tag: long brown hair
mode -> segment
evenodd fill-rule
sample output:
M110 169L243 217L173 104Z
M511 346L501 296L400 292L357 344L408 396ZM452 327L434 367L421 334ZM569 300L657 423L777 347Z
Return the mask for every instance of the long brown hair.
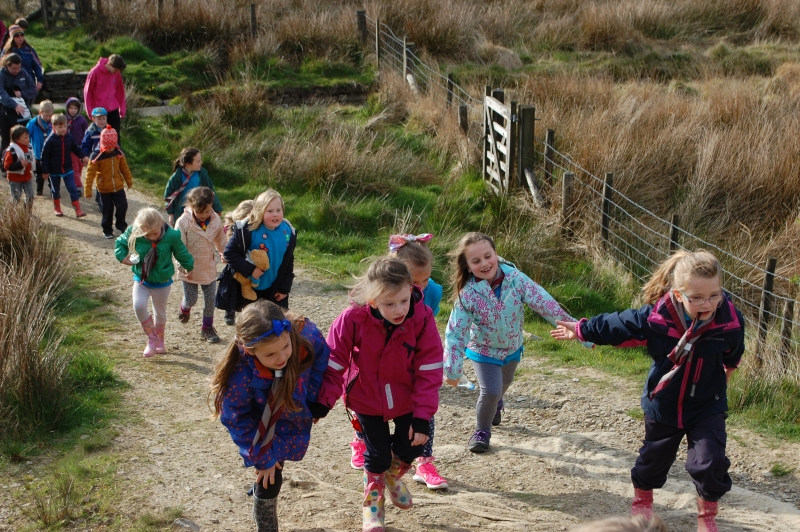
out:
M433 255L431 251L425 243L416 241L408 242L394 252L390 252L387 256L398 258L407 264L416 268L424 268L433 264Z
M242 312L237 324L237 334L215 366L210 388L209 401L213 395L214 417L220 416L224 398L229 386L229 381L239 363L248 355L243 353L244 345L272 330L272 321L287 319L291 321L290 339L292 348L292 353L283 370L283 376L274 378L272 392L276 400L275 408L283 404L287 411L298 411L301 407L294 403L292 395L300 375L313 364L314 352L311 342L300 334L305 322L304 318L284 310L276 304L266 300L258 300L248 305ZM272 335L255 345L267 344L277 341L277 337ZM301 355L305 351L305 358L301 360Z
M667 292L673 288L681 290L686 288L688 282L691 277L708 278L719 277L722 284L722 268L717 258L707 250L699 249L693 252L685 250L678 250L661 264L653 274L651 278L645 285L642 290L644 302L648 304L654 304Z
M492 238L484 233L476 232L470 232L461 238L456 248L450 255L453 262L453 269L451 275L451 282L454 288L452 297L453 301L459 298L461 292L466 285L471 275L467 262L465 254L466 248L471 245L483 241L487 241L496 252L495 244Z
M179 156L173 163L173 173L179 168L183 168L185 166L193 163L195 157L200 153L199 149L191 147L186 147L180 152Z

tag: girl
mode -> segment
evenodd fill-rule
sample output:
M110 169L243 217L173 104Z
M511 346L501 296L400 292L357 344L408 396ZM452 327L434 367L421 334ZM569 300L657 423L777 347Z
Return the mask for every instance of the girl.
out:
M553 324L556 319L572 320L549 293L509 263L499 260L492 238L482 233L475 232L464 235L454 253L455 265L453 276L454 292L454 305L446 329L444 366L448 385L457 386L462 373L464 355L472 361L481 388L476 408L476 429L468 443L470 451L481 454L489 449L492 426L500 425L503 396L513 381L515 371L523 352L523 326L525 305Z
M185 270L190 271L194 268L194 260L181 240L180 233L167 225L158 210L151 208L143 208L138 213L132 225L115 240L115 256L121 262L132 267L134 280L133 289L133 302L134 310L149 341L142 355L149 357L156 353L165 353L164 338L167 302L174 272L173 255ZM155 322L148 311L148 301L151 297Z
M178 279L182 281L184 295L178 316L179 320L184 324L189 322L191 309L198 301L198 286L202 289L204 301L201 335L208 343L218 343L220 339L215 330L213 325L218 259L224 250L225 238L220 217L213 211L214 193L209 187L196 187L187 194L184 212L176 224L176 228L180 233L181 239L195 260L195 268L190 272L178 270Z
M89 126L88 121L81 115L82 105L77 98L71 97L66 102L66 113L68 121L68 130L72 135L76 142L80 144L84 138L85 133ZM75 183L78 188L82 187L81 177L83 166L81 159L72 154L73 169L75 173ZM92 158L93 154L87 151L86 154Z
M267 299L276 303L284 308L288 309L288 297L293 281L294 251L297 237L296 231L288 221L283 218L284 204L281 195L273 189L268 189L257 197L254 201L252 210L245 221L237 222L225 248L224 258L233 272L241 274L251 280L257 299ZM265 250L269 258L269 268L263 271L249 261L249 252L258 249ZM227 311L240 309L245 301L237 294L224 301L218 296L218 307Z
M173 165L173 173L166 186L164 196L166 210L169 216L169 225L174 226L174 221L182 215L184 208L186 194L192 189L201 186L207 187L215 191L209 175L206 169L202 167L202 159L200 151L195 148L188 147L183 149ZM222 206L215 195L213 210L219 215L222 211Z
M433 264L433 255L427 245L433 235L429 234L414 235L408 234L402 235L391 235L389 241L389 256L397 258L405 263L409 270L413 284L422 290L424 302L432 311L434 317L438 315L443 288L430 278ZM422 456L415 460L414 464L415 468L413 479L418 482L425 483L429 489L441 489L448 488L447 481L439 473L434 463L435 458L432 453L435 430L434 418L432 416L430 424L429 439L423 448ZM355 469L362 469L364 464L363 454L366 449L362 434L355 432L353 440L350 444L352 449L351 466Z
M408 509L412 504L411 494L400 479L410 469L412 461L422 454L423 446L429 439L430 421L438 407L438 392L442 379L442 345L431 309L424 304L421 290L413 285L409 270L401 260L385 257L376 260L351 293L353 303L341 313L331 326L327 339L332 353L317 402L310 405L315 418L324 417L343 393L346 408L355 412L354 428L363 433L366 448L364 470L363 531L379 532L384 530L384 486L388 488L391 501L397 508ZM395 433L391 435L388 420L394 419Z
M715 520L719 499L732 488L732 480L728 473L730 462L725 455L726 437L727 383L740 362L744 349L744 320L722 288L722 268L715 256L703 250L692 252L680 250L661 264L643 290L646 305L640 308L596 316L590 319L557 321L558 326L550 335L559 340L576 339L621 347L646 346L648 354L653 360L643 391L641 403L645 416L645 438L631 475L634 488L632 515L653 516L653 489L662 488L685 434L688 442L687 469L697 488L698 531L717 531Z
M244 200L233 211L224 215L224 219L223 228L227 239L233 234L233 227L236 222L246 220L253 208L253 200ZM225 308L225 323L230 326L235 325L235 309L221 303L222 298L219 289L217 293L218 308ZM220 273L220 280L225 278L226 272Z
M281 470L285 460L298 461L302 459L309 445L312 416L306 403L316 399L324 371L328 364L329 351L324 339L314 323L302 318L287 316L279 306L267 301L257 301L245 309L240 317L236 336L215 368L210 395L214 397L214 412L228 430L244 461L245 467L256 467L253 514L258 532L278 530L276 505L282 482Z

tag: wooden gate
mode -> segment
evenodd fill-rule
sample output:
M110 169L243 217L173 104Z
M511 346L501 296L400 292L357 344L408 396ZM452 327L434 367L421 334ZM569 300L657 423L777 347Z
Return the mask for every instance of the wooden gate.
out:
M41 0L43 18L46 26L52 29L67 29L81 24L80 0Z
M484 101L484 133L485 137L483 155L483 178L497 195L507 194L512 184L516 146L515 122L516 118L516 102L511 102L510 108L503 103L503 91L497 90L493 91L487 86Z

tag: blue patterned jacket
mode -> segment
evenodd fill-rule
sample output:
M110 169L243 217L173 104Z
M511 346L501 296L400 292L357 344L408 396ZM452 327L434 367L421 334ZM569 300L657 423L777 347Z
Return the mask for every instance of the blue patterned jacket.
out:
M249 356L242 357L231 376L223 400L220 418L223 425L227 428L243 459L246 467L254 466L258 469L267 469L284 460L299 461L304 457L309 444L312 425L312 416L307 406L307 402L316 400L323 374L328 365L329 350L324 338L315 324L307 319L301 334L313 343L313 364L300 375L293 394L294 401L301 409L296 412L284 411L283 416L277 421L274 439L272 447L259 456L251 456L250 449L270 391L272 381L261 378L256 374L253 358Z

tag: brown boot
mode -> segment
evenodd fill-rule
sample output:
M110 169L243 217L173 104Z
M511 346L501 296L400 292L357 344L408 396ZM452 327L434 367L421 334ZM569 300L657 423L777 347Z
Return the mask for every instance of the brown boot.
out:
M240 273L236 272L238 273L234 273L234 279L240 283L242 296L246 299L254 301L258 298L255 292L252 287L252 283L249 278L246 277Z
M698 496L697 498L698 516L698 532L718 532L718 529L715 518L718 512L718 502L707 501Z
M634 488L634 498L631 507L631 516L635 517L635 516L640 515L644 517L648 520L653 517L653 490L645 490Z

